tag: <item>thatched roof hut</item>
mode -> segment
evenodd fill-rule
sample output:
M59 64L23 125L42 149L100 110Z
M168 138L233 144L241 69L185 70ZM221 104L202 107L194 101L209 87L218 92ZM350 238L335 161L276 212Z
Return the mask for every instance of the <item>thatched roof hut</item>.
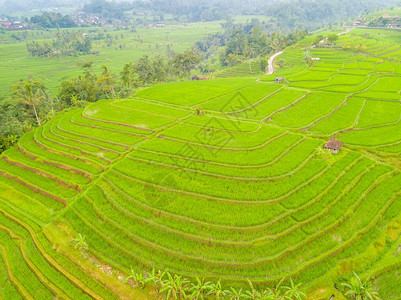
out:
M335 139L331 139L324 145L324 149L328 149L331 150L331 153L335 154L343 147L344 143L341 141Z

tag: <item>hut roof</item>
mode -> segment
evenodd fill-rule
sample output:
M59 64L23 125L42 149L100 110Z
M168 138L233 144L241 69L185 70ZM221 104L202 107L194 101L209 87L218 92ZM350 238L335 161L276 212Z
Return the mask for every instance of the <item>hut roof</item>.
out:
M343 142L335 139L333 139L329 140L325 145L324 148L329 149L331 149L338 150L342 148L344 144Z

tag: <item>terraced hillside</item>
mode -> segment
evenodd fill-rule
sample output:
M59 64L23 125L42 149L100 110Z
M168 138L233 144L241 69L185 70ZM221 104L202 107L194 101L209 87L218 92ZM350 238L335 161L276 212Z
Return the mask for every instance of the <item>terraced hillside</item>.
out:
M265 70L261 70L260 60L254 60L256 61L251 61L242 63L237 65L230 68L225 69L216 75L217 78L226 78L237 77L256 76L260 76L264 71Z
M105 100L61 114L47 124L24 136L16 147L3 153L0 162L0 264L1 296L6 299L31 298L50 299L54 297L75 299L90 298L146 298L123 281L131 266L137 270L148 270L153 267L192 277L196 275L213 280L221 279L225 285L243 286L247 278L260 285L270 285L285 277L301 282L311 299L328 299L335 291L333 284L355 272L376 277L376 286L383 297L397 299L401 292L399 247L401 242L400 107L401 57L396 32L355 30L340 37L338 47L310 50L320 61L308 69L302 60L305 42L291 48L282 55L288 65L299 72L287 74L285 84L274 84L274 77L221 79L163 84L142 90L129 100ZM319 149L333 135L346 144L337 155L319 155ZM79 234L85 235L90 251L90 256L82 256L71 241Z

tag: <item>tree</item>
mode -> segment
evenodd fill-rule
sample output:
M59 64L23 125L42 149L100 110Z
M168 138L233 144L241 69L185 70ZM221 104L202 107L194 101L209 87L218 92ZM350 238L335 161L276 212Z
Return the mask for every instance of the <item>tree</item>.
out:
M88 250L88 246L85 240L85 236L80 233L79 233L78 237L73 240L76 242L74 249L75 249L79 248L81 251L86 250Z
M327 40L332 44L335 44L333 43L339 39L337 38L339 38L337 34L332 34L328 36Z
M194 50L187 49L185 52L176 54L172 61L172 65L177 75L180 76L187 75L187 79L190 80L190 73L202 60L201 56Z
M106 96L108 99L110 93L113 99L115 96L114 86L116 83L116 81L109 68L105 65L102 66L103 71L101 76L98 76L96 80L96 84L100 86L102 89L102 91Z
M134 81L134 74L135 76L134 66L132 62L124 64L123 69L120 74L123 85L124 86L127 88L132 88Z
M260 58L259 60L260 68L262 73L265 73L268 66L268 60L265 58Z
M47 98L47 94L44 86L40 80L29 79L27 80L21 80L16 84L12 86L13 93L17 100L32 107L34 111L37 123L40 127L41 123L37 109L37 105L43 100Z
M361 279L354 271L354 277L351 278L350 283L344 283L340 284L344 287L345 291L344 290L343 295L348 299L354 299L363 300L368 299L372 300L375 299L379 299L379 297L378 293L374 291L372 285L371 287L372 279L368 276L363 282Z
M152 63L148 55L144 55L146 56L143 56L136 62L134 66L134 70L138 75L140 80L144 82L152 82L152 77L154 72Z
M242 30L235 30L231 35L227 44L226 51L226 55L232 54L237 55L243 55L246 50L248 44L246 35L245 34Z

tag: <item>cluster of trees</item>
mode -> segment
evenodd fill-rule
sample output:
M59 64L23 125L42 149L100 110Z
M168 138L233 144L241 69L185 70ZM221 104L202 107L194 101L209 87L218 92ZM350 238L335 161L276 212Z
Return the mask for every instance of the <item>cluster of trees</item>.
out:
M125 18L125 12L133 9L141 5L140 1L136 4L132 2L119 2L103 0L93 0L83 6L83 12L90 14L94 14L104 18L120 19L121 20Z
M264 27L256 18L249 23L244 25L230 23L225 25L227 29L222 33L213 34L206 37L201 41L195 43L194 48L203 53L205 57L209 57L215 54L219 51L218 55L221 66L232 66L240 63L246 60L257 58L263 58L271 54L279 51L290 45L294 44L305 37L308 34L306 30L299 30L292 32L287 35L283 35L278 32L274 32L269 35L262 29ZM219 48L223 46L226 46L222 52Z
M194 69L202 62L202 56L195 50L189 49L182 53L176 53L172 58L168 59L159 56L152 58L146 55L142 57L135 63L132 62L125 64L121 73L121 77L122 83L125 88L130 88L139 86L145 84L162 82L176 78L186 77L189 81L191 72Z
M71 107L82 107L88 102L94 102L99 100L120 97L126 97L134 92L134 88L148 84L183 78L190 79L191 71L197 67L202 60L201 56L194 50L189 49L182 53L177 53L169 59L158 56L153 58L146 56L141 57L138 61L125 64L119 76L114 75L107 66L102 66L100 73L93 71L93 62L81 62L82 74L61 82L58 96L53 98L49 96L48 90L42 82L34 79L22 80L12 86L13 96L11 100L0 100L0 153L15 143L22 134L50 119L59 111Z
M45 87L42 82L31 78L27 80L21 80L12 86L13 98L12 100L4 100L0 101L0 153L17 142L19 137L44 121L53 118L56 110L59 110L59 103L50 98Z
M69 32L57 31L56 38L49 42L45 41L41 42L37 41L30 41L26 43L27 49L31 56L36 57L54 57L71 56L75 56L85 54L90 54L92 47L91 37L80 32L75 32L71 33Z
M30 21L33 23L38 25L44 28L66 28L75 27L77 26L70 16L66 15L64 16L59 13L46 12L41 15L38 15L31 17Z
M279 3L267 6L264 13L271 18L271 27L286 32L296 29L302 29L315 30L327 26L337 24L356 17L362 13L379 8L385 8L400 2L397 0L390 0L386 1L376 0L361 0L357 1L339 0L294 0L292 1L283 1Z

